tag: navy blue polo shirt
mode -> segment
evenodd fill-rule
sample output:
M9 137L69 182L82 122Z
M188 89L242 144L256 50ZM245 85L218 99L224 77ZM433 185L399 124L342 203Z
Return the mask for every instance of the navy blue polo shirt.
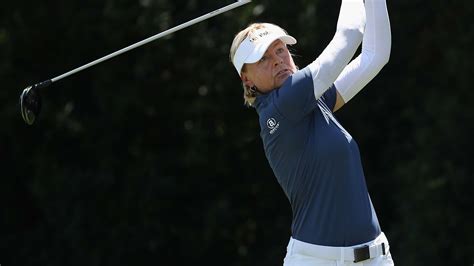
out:
M290 76L281 87L256 98L255 107L259 116L260 132L266 156L277 179L289 200L293 211L292 228L292 237L298 240L314 244L328 246L351 246L367 242L376 238L381 232L377 217L368 193L357 143L335 118L332 111L336 100L336 89L333 85L321 98L315 99L312 74L308 67Z

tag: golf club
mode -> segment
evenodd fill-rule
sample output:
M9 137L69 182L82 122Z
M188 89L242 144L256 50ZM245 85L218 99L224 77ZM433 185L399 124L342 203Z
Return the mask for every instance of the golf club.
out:
M32 125L39 114L41 110L41 98L38 90L49 86L53 83L66 77L88 68L102 62L121 54L143 45L160 38L197 23L215 16L238 7L251 2L251 0L239 0L236 2L228 5L196 18L184 23L162 32L143 40L107 55L89 63L58 76L48 80L35 84L24 89L20 96L20 105L22 118L28 125Z

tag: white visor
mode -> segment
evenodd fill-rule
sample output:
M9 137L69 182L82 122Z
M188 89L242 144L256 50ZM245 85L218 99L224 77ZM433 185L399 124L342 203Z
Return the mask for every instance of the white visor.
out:
M267 27L259 29L254 32L250 33L247 37L239 46L235 54L233 59L233 63L239 75L241 75L241 71L244 64L249 63L254 63L260 60L263 56L268 48L275 40L280 39L284 43L290 45L296 44L296 40L293 36L288 35L280 28L276 26Z

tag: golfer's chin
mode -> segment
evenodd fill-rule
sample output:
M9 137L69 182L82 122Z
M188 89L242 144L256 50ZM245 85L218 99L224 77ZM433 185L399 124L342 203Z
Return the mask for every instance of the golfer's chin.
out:
M281 87L283 84L293 73L289 71L288 71L284 73L275 77L275 81L276 87Z

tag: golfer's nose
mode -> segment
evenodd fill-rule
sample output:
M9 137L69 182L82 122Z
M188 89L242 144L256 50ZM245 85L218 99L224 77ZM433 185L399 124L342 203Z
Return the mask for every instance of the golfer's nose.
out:
M283 58L275 53L273 54L272 55L273 64L276 66L282 63L283 63Z

